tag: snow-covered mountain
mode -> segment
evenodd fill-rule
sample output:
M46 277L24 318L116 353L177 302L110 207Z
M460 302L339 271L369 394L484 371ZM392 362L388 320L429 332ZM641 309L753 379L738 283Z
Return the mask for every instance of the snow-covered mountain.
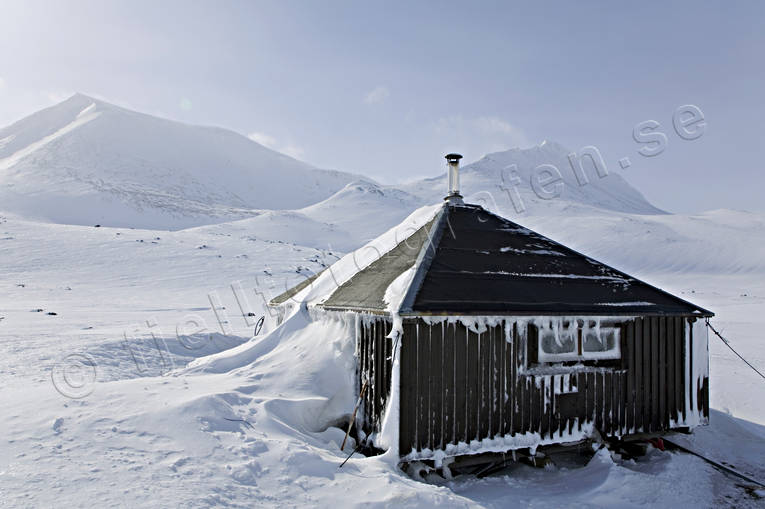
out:
M651 204L618 173L612 172L600 179L593 168L586 167L588 182L580 186L567 158L571 151L554 142L545 142L537 146L491 154L461 169L462 190L467 202L480 204L491 210L524 223L544 217L575 217L592 216L615 219L627 214L640 214L650 224L668 215ZM446 193L447 181L445 168L440 175L400 185L382 185L362 180L352 182L327 199L301 209L286 211L261 211L254 217L237 222L235 228L269 240L278 240L323 249L352 250L396 224L420 206L441 202ZM535 168L543 164L552 164L559 169L562 179L561 196L550 199L538 197L531 184ZM508 167L514 168L515 174L509 173Z
M573 151L555 142L545 141L539 145L524 149L516 148L487 155L477 161L462 167L460 171L461 190L468 202L491 206L495 204L501 208L514 210L516 215L592 214L594 210L640 214L663 214L664 212L649 203L643 195L620 175L606 165L607 175L602 177L597 174L589 156L582 157L582 171L577 164L577 172L583 171L586 178L580 173L579 180L569 157ZM447 188L447 175L445 169L439 176L412 182L399 187L403 190L420 197L426 202L434 202L443 197ZM544 192L556 190L553 182L535 191L533 182L539 181L543 182L558 175L537 169L542 165L552 165L559 172L561 180L559 185L560 193L553 192L551 197Z
M163 229L178 229L250 218L244 225L260 237L325 248L328 244L347 251L397 223L417 207L441 201L446 191L446 169L432 168L433 177L401 185L384 186L357 175L318 169L269 149L237 133L220 128L193 126L127 110L78 93L60 104L40 111L0 131L0 210L30 219L57 223ZM587 160L587 183L577 179L568 158L571 151L552 141L537 146L490 154L462 168L462 189L467 201L503 211L516 218L532 215L587 215L605 213L662 214L612 169L606 178L599 178ZM534 171L540 164L554 165L561 173L560 196L545 200L533 189Z
M34 114L0 131L0 209L26 217L60 223L174 229L252 216L254 209L290 209L303 207L329 197L348 183L361 177L335 171L321 170L269 149L237 133L221 128L192 126L127 110L78 93L62 103Z

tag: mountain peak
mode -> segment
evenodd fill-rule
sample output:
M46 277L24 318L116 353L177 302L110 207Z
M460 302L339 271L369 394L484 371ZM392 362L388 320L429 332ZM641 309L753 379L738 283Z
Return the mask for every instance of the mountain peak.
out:
M72 96L67 99L68 100L90 100L95 101L95 99L81 92L75 92Z
M505 157L518 157L519 155L539 153L542 152L548 154L560 155L561 154L565 156L572 152L570 149L555 141L545 139L539 144L526 147L514 147L506 150L485 154L481 160L492 160ZM471 163L471 165L476 163Z
M550 151L557 152L565 152L567 153L571 151L561 144L553 140L544 139L538 146L538 148Z
M77 92L72 95L63 101L60 102L53 106L53 108L72 106L79 106L86 107L94 103L102 103L102 101L96 99L83 93Z

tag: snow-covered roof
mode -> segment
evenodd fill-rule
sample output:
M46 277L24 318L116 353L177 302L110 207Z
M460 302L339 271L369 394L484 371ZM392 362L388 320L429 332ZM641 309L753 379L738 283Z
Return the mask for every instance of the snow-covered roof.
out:
M274 299L272 304L282 304L289 301L303 302L327 309L406 314L462 314L521 315L525 314L664 315L712 316L711 312L634 278L515 223L491 213L476 205L445 204L420 209L401 224L360 249L348 255L316 277Z

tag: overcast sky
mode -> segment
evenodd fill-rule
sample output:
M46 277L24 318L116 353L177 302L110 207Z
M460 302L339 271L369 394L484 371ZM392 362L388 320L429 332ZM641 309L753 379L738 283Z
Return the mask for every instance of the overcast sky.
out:
M519 2L389 2L280 1L266 2L43 2L0 1L0 125L4 125L80 91L127 107L190 123L225 126L319 167L364 173L388 184L444 171L443 153L461 151L469 162L491 152L553 140L575 150L587 145L598 146L611 170L620 172L658 206L675 212L694 212L721 207L765 211L765 135L765 2L631 2L537 2L532 6ZM633 126L645 120L656 120L667 137L666 150L651 159L638 155ZM672 118L677 106L695 104L705 115L704 135L692 141L683 140L673 131ZM633 164L622 172L617 161L627 155Z

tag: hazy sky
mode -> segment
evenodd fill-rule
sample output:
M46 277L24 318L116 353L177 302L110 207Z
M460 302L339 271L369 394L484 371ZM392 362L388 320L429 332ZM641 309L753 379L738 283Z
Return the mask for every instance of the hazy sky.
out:
M274 1L270 2L38 2L1 0L0 5L0 126L80 91L134 109L187 122L228 127L317 166L363 173L388 184L444 171L443 153L459 150L470 162L489 152L555 140L575 150L586 145L598 146L611 171L619 171L657 205L671 211L692 212L721 207L765 211L765 135L765 2L630 2L535 2L399 2ZM668 140L665 152L650 158L641 157L631 134L636 123L656 119ZM706 129L702 137L688 142L675 134L671 119L676 107L695 104L705 115ZM616 161L628 155L633 165L622 172Z

